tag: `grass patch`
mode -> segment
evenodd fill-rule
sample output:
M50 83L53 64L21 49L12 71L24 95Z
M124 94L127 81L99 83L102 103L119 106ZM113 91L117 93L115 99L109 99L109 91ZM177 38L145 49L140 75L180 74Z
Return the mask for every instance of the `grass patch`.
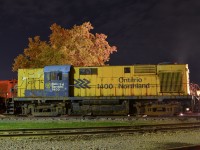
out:
M0 130L7 129L19 129L36 128L71 128L88 127L97 127L114 126L128 126L133 125L132 123L128 122L120 122L102 121L74 121L76 122L68 121L20 121L22 122L16 121L0 121Z
M0 130L9 129L17 129L40 128L72 128L91 127L97 127L116 126L130 126L149 125L157 124L170 123L174 123L174 121L170 122L169 120L148 120L144 119L130 120L123 120L125 121L117 120L74 120L61 120L57 119L49 120L41 120L43 119L35 120L21 120L4 119L0 120Z

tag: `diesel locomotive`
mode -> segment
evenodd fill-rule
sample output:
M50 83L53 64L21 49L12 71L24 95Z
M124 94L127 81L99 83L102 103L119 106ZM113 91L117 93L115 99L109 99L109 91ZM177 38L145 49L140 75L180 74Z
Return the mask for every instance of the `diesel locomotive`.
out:
M8 103L10 107L11 106L13 105L13 98L17 96L17 92L16 88L17 84L17 80L13 79L11 80L0 80L0 113L4 113L8 107L7 106Z
M64 65L46 66L43 68L19 69L18 74L17 86L13 89L17 91L17 95L12 96L12 102L7 103L7 113L16 114L39 116L75 115L142 115L146 114L151 116L156 115L174 115L187 110L196 111L199 105L198 100L190 91L189 69L187 64L166 64L148 65L136 64L138 65L120 66L81 67L74 67L70 65Z

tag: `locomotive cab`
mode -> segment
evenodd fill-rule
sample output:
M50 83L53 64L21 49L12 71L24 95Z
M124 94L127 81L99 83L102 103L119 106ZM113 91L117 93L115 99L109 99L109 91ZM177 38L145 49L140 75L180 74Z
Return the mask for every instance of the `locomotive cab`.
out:
M69 88L68 90L69 84L69 76L70 66L68 65L65 65L61 66L48 66L44 67L44 90L47 96L51 96L68 97L69 93Z
M68 75L70 70L70 66L68 65L62 65L57 66L47 66L43 68L45 69L23 69L19 70L18 79L19 83L20 83L18 88L19 92L18 93L18 97L36 97L40 96L44 97L59 97L68 96L68 92L69 80Z
M66 114L66 105L68 105L68 101L62 101L68 99L69 92L69 79L70 65L58 65L56 66L47 66L43 68L33 69L19 69L18 74L18 97L14 98L15 104L16 104L16 108L21 111L23 115L27 115L30 114L36 116L54 116L59 115Z

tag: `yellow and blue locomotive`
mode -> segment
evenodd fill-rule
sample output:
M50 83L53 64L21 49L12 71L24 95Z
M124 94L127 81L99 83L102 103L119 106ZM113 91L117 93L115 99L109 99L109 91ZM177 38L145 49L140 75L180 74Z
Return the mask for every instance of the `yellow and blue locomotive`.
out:
M16 113L20 113L24 115L31 114L35 116L46 116L71 114L76 115L85 115L89 114L98 115L120 115L135 114L135 115L148 113L144 110L152 110L148 107L159 103L159 106L168 108L170 109L161 109L164 111L166 110L168 114L173 115L178 113L178 111L183 111L187 108L193 109L195 101L190 93L189 80L189 70L187 64L168 64L146 65L136 64L138 65L122 66L111 66L89 67L74 67L70 65L47 66L43 68L31 69L18 69L18 88L17 97L14 98L15 109ZM168 107L173 105L173 110ZM154 115L154 110L150 113ZM156 110L155 114L159 114ZM163 111L161 114L165 114Z

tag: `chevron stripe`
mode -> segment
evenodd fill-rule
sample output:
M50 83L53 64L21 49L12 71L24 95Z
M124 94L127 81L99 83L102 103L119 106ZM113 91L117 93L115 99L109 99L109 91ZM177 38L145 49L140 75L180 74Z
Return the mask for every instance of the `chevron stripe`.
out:
M89 80L85 79L74 79L75 82L74 85L76 88L90 88L89 83L91 82Z

